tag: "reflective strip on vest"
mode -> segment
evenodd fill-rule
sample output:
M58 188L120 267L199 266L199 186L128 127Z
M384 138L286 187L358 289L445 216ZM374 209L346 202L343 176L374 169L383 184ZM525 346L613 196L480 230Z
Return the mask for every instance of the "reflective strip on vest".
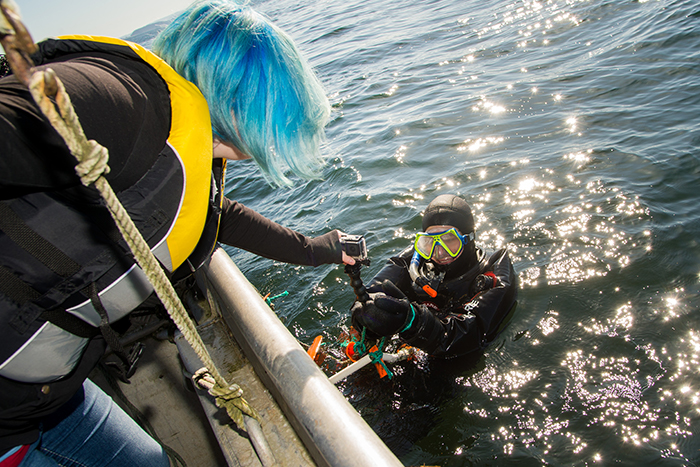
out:
M71 372L74 367L78 362L87 343L88 339L77 336L54 325L47 321L28 341L0 366L0 374L4 377L22 382L31 383L50 382L58 379Z

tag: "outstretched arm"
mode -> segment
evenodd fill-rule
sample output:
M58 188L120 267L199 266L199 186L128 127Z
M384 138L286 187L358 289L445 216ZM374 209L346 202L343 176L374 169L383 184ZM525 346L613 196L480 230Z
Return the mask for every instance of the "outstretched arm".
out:
M315 266L322 264L342 263L342 255L338 231L334 230L318 237L311 238L276 223L240 203L224 198L218 238L222 243L240 248L261 256L279 261L295 264Z

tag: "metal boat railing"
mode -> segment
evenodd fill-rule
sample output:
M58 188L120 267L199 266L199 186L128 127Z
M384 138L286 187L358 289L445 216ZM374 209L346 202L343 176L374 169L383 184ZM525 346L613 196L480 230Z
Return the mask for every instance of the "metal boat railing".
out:
M333 467L402 466L400 462L318 367L245 277L223 249L218 248L202 270L211 291L220 307L222 316L259 376L282 409L316 463Z

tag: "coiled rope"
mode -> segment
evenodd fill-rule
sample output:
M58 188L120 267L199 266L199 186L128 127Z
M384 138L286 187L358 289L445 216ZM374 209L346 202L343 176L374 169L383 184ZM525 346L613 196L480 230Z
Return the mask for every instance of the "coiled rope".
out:
M77 161L76 172L85 186L92 184L98 189L123 237L131 250L137 263L146 274L155 291L180 331L213 377L215 385L208 390L216 399L217 406L225 407L230 417L240 429L245 430L243 414L260 421L258 414L243 398L241 388L236 384L229 384L218 370L172 285L147 244L103 175L109 173L108 150L95 141L87 139L64 86L52 70L41 71L33 70L29 55L37 49L21 20L16 6L11 0L0 0L0 39L15 77L28 87L38 106L62 138Z

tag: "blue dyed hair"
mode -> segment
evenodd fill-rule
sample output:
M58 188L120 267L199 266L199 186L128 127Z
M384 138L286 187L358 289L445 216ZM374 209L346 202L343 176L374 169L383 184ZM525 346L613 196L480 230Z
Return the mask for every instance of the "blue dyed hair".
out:
M330 106L324 89L308 63L302 56L290 37L266 18L249 7L225 0L205 0L192 4L156 37L152 49L180 74L193 83L201 90L209 106L214 134L223 141L231 143L243 153L252 157L262 170L268 182L283 186L292 184L284 173L289 169L304 179L319 178L319 170L324 162L319 150L330 113Z

